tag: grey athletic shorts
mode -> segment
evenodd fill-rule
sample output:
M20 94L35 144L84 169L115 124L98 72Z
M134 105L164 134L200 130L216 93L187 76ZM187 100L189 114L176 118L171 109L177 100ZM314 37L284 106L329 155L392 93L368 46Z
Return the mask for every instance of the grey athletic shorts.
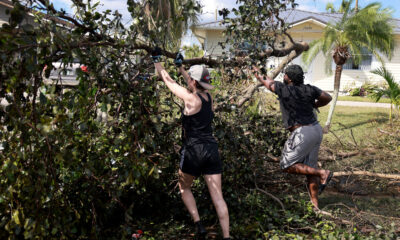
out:
M292 132L289 137L285 143L281 158L280 165L281 169L285 169L291 166L296 163L301 163L317 169L318 154L323 135L322 128L318 122L311 125L299 127Z

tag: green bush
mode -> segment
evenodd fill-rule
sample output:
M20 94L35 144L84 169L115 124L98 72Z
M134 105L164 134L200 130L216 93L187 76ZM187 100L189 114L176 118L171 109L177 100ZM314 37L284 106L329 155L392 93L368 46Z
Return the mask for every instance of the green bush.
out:
M363 85L359 87L351 88L351 89L347 91L349 91L349 95L352 96L366 96L373 92L373 91L377 86L378 85L368 83L364 83Z

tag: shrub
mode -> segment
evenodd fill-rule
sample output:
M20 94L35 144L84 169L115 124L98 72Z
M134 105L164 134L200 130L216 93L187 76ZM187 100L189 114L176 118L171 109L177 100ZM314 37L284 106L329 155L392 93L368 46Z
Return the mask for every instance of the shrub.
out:
M348 90L350 96L366 96L372 93L374 89L378 86L378 84L364 83L363 85L359 87L355 87Z

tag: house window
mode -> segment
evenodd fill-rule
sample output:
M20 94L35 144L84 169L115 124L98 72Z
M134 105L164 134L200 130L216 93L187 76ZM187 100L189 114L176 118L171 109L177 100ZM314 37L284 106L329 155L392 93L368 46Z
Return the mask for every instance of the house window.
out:
M246 41L245 41L237 44L237 49L235 54L238 55L242 55L240 54L247 55L249 51L264 51L268 49L269 47L267 44L263 43L252 44Z
M355 64L352 57L347 60L347 62L343 65L343 69L358 70L371 70L372 57L372 53L367 50L368 49L363 48L361 52L361 56L362 60L361 61L359 64Z

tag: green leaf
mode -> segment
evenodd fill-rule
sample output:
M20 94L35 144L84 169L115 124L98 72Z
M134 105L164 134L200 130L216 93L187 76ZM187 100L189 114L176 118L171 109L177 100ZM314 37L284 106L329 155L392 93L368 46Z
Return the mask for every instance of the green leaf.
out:
M18 225L22 225L21 224L19 217L19 211L17 210L15 210L12 216L12 220Z
M148 175L149 176L152 174L155 169L155 166L153 166L150 171Z
M41 105L45 105L47 103L47 99L45 95L41 92L40 91L40 96L39 97L40 103Z
M101 106L101 111L103 112L107 112L107 104L106 103L102 103Z

